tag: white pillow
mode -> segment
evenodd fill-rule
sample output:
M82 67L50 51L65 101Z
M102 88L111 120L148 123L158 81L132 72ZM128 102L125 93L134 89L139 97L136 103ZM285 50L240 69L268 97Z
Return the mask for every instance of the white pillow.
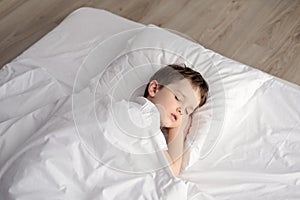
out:
M153 25L148 25L128 41L128 45L126 50L123 55L128 55L129 63L131 63L133 68L140 70L152 69L143 74L142 87L144 89L150 78L156 70L168 64L179 63L177 64L183 63L197 71L200 72L209 85L209 95L207 103L203 106L195 111L192 117L192 121L188 136L185 142L185 149L190 151L190 157L185 156L183 161L186 168L190 166L198 160L204 158L213 148L217 141L220 134L223 121L225 108L224 99L224 92L221 78L219 74L216 66L212 63L211 59L207 53L207 50L198 44L184 38L176 34ZM139 95L142 95L142 90L139 90Z

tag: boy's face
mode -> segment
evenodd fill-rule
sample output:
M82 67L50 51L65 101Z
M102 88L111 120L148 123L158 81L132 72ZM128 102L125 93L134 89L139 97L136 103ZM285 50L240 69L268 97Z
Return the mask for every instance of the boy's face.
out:
M149 95L147 98L156 105L160 113L161 126L168 128L173 128L178 127L181 125L183 118L188 116L197 108L200 103L201 97L200 98L199 88L196 89L192 88L191 82L186 79L182 79L182 80L175 82L163 87L162 89L158 89L160 84L155 80L151 81L148 88Z

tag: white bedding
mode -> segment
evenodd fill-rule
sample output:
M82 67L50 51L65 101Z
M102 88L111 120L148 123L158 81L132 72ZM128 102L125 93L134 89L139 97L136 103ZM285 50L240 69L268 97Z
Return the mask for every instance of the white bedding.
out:
M81 8L70 15L57 27L0 71L0 199L134 199L300 199L300 106L300 87L294 85L232 60L179 37L158 29L157 35L153 35L152 29L102 10L87 8ZM209 63L203 62L196 66L212 86L208 104L197 112L193 119L191 131L198 136L191 148L191 157L179 180L173 177L168 167L146 173L125 173L118 169L112 169L117 156L109 148L103 155L107 160L106 165L101 162L95 148L105 146L104 142L95 138L93 134L81 136L84 131L97 132L92 125L95 121L93 102L95 97L110 93L109 84L95 92L94 87L104 69L114 64L113 60L121 53L142 47L166 48L166 44L168 49L180 52L192 62L209 60ZM125 89L116 87L114 93L119 100L127 95L119 93ZM214 71L209 70L217 69L219 80L215 79ZM119 69L115 65L105 72ZM128 59L128 63L135 64L130 62L139 52ZM139 80L146 81L148 76L142 77L143 72ZM104 77L104 82L109 83L109 72L108 77ZM125 157L124 162L130 162L130 158ZM218 91L219 85L220 80L223 87ZM143 55L150 56L156 55L152 53ZM116 79L122 80L124 75ZM223 101L217 101L221 96ZM122 81L117 81L122 86ZM104 111L98 110L98 114Z

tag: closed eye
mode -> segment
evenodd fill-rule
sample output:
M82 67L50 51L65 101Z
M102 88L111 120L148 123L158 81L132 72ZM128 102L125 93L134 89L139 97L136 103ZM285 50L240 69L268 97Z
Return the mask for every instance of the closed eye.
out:
M189 114L193 113L193 109L191 108L186 108L185 111L187 115L191 115Z
M180 102L183 102L183 98L179 95L176 95L174 94L176 100Z
M190 114L188 109L185 109L186 116L187 115L189 115Z

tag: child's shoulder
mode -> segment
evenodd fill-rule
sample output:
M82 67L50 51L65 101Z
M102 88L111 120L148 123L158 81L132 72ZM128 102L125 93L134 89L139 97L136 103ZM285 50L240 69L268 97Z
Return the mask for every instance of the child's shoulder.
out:
M138 96L140 97L136 97L129 100L122 100L118 102L117 102L112 106L113 108L113 114L119 116L116 118L120 118L124 120L128 120L132 123L139 127L152 127L153 129L156 127L160 128L160 115L158 110L154 104L146 98L144 97Z

